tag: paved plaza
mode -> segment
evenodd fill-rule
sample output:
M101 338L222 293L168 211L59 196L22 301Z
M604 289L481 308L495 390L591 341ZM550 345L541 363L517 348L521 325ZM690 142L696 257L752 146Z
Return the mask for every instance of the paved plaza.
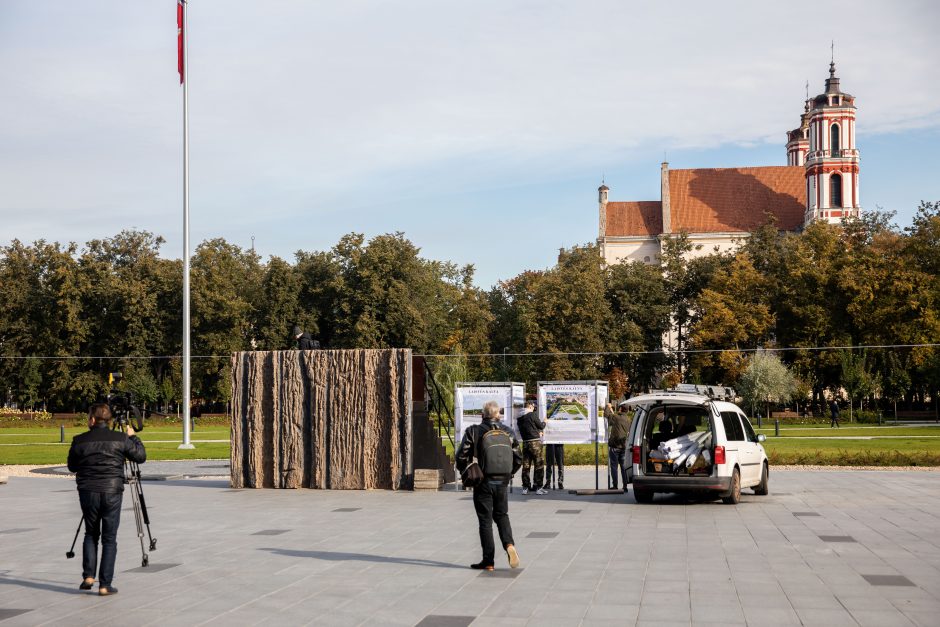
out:
M80 591L81 538L73 560L64 559L80 515L74 483L64 478L14 477L0 487L0 625L432 625L765 625L875 626L940 624L940 477L937 473L784 471L772 474L770 497L745 494L739 506L659 496L654 505L637 505L631 496L578 496L555 492L543 497L512 494L510 513L523 568L512 571L499 553L496 573L473 572L466 566L481 557L470 493L452 490L440 492L230 490L226 481L208 479L148 481L144 485L158 547L143 570L127 491L114 583L121 593L108 599ZM566 487L594 487L594 471L572 470Z

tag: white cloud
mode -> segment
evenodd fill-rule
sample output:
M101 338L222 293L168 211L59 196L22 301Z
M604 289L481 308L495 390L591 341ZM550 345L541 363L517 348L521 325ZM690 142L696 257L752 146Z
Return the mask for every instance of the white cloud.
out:
M402 198L416 198L415 211L433 212L435 192L457 193L562 177L578 167L622 166L625 155L656 164L660 150L780 142L802 113L803 83L809 78L811 94L822 91L832 36L843 89L858 96L860 134L940 126L940 84L932 79L937 59L932 31L940 12L933 3L703 2L346 2L193 0L190 4L190 79L193 198L203 211L193 228L208 237L223 225L276 230L299 215L329 222L328 232L395 230L395 217L376 211L369 226L357 223L347 212L348 206L399 204ZM107 234L130 224L145 225L173 239L179 233L181 92L176 79L174 4L7 0L0 4L0 53L15 61L0 68L6 96L0 102L0 210L4 224L0 238L76 239ZM101 227L95 219L116 217L123 223ZM536 215L539 208L512 206L512 210Z

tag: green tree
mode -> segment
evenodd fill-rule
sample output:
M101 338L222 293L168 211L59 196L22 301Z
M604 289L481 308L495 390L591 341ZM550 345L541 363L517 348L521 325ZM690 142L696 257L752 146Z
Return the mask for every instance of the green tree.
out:
M617 351L631 351L635 354L616 356L607 361L613 366L624 370L634 391L651 387L666 363L666 356L662 349L663 339L670 326L670 300L661 268L640 262L622 262L608 267L606 278L606 297L611 310L611 324L607 336Z
M747 404L753 408L764 402L766 406L767 417L770 417L770 403L786 403L792 398L797 389L797 381L779 358L775 354L765 351L757 351L748 358L747 363L737 385L737 390Z
M199 245L192 259L191 289L192 353L201 357L192 361L192 394L213 401L227 401L230 395L230 353L250 348L254 332L253 325L255 304L260 300L262 273L257 255L220 239L212 239Z
M739 251L727 267L718 268L709 286L704 288L694 300L696 314L689 329L689 346L696 350L714 350L715 352L695 353L691 360L691 367L695 377L705 383L717 383L738 379L747 362L742 351L771 344L774 319L767 297L769 280L756 269L747 251Z
M876 374L872 372L867 351L863 349L856 353L853 349L839 351L841 366L841 384L850 399L850 422L854 420L854 406L856 401L860 402L865 397L875 392L878 387L878 380Z

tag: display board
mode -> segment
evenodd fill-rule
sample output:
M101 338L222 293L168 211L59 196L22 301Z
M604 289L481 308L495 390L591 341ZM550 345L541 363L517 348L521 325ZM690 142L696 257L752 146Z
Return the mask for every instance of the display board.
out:
M538 382L538 410L540 418L546 423L543 439L545 444L582 444L606 441L606 422L603 418L603 410L607 403L608 394L606 381L570 381L566 382Z
M525 384L509 382L458 382L455 387L454 404L455 436L455 442L459 443L462 439L464 432L468 426L482 423L482 406L491 399L499 404L503 424L510 428L518 439L517 420L524 410Z

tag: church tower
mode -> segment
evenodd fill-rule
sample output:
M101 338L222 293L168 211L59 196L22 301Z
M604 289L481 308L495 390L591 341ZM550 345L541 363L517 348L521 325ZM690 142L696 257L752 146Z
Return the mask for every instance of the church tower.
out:
M804 226L816 220L823 220L837 225L845 217L858 217L860 212L858 179L859 167L859 154L855 144L855 123L856 109L854 97L841 91L840 82L835 73L835 63L832 61L824 93L816 96L808 101L808 147L805 159L806 195L807 201L804 219Z
M787 133L788 137L788 141L786 146L787 152L787 166L804 166L809 146L809 122L810 102L807 97L804 108L804 112L801 116L801 123L799 127Z

